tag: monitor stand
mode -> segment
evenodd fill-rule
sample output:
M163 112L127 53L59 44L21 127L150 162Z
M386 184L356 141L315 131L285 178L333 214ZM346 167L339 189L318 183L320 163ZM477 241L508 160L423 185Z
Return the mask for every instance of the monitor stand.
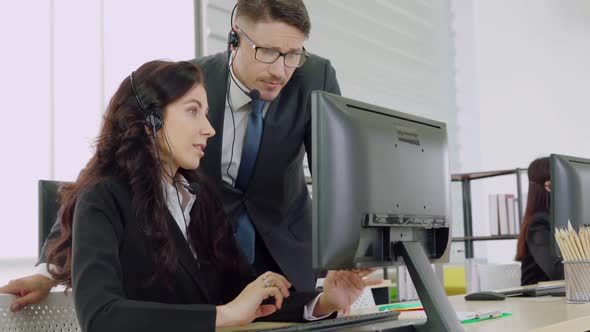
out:
M395 256L402 257L411 277L422 305L428 317L424 323L418 323L408 326L401 326L382 329L385 331L406 332L432 332L436 331L453 332L464 331L455 312L448 299L440 282L436 277L431 267L431 263L425 253L421 242L407 241L409 242L396 242L391 245Z

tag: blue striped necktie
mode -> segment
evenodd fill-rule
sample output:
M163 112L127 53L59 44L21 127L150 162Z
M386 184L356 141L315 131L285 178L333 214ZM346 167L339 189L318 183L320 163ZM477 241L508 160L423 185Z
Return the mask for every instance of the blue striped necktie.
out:
M262 113L264 101L257 99L250 102L252 110L249 117L240 164L236 181L236 187L241 189L244 193L247 189L252 176L260 145L262 136L263 126L263 118ZM235 236L243 251L251 264L254 260L255 238L255 230L250 217L245 208L239 217Z

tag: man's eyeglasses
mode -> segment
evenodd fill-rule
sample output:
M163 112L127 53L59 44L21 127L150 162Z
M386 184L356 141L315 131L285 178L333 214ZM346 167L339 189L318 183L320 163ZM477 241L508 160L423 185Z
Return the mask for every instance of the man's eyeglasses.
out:
M274 63L278 58L282 56L285 66L291 68L299 68L304 64L308 57L308 55L304 47L301 52L294 52L284 53L274 49L263 47L257 46L242 30L238 28L239 31L252 46L255 51L255 59L260 62L268 64Z

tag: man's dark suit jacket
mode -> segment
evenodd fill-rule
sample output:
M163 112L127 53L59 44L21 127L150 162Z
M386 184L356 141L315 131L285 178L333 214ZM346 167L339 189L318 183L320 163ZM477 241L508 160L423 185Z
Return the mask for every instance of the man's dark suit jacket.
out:
M85 189L78 199L74 213L72 278L74 299L78 319L83 331L143 331L211 331L215 329L216 305L228 302L236 297L247 284L255 279L254 272L243 255L239 255L239 272L230 276L224 275L203 262L198 266L180 230L170 214L168 220L174 241L178 264L172 279L173 288L169 289L158 283L146 286L146 282L157 269L150 253L149 243L133 213L131 195L128 185L114 178L107 178ZM287 321L301 321L303 317L303 306L317 294L297 292L285 300L282 310L270 316L266 320Z
M559 280L564 279L564 268L560 258L551 252L550 245L551 234L550 230L549 215L545 213L537 213L531 218L526 234L526 239L527 253L523 259L521 265L521 285L526 285L535 284L542 281Z
M317 90L341 94L334 69L328 60L312 54L303 66L295 70L291 78L270 106L264 120L263 136L255 167L248 189L244 192L222 182L221 163L224 116L228 83L228 63L227 52L193 60L204 70L209 107L209 118L217 133L213 138L209 139L206 154L201 163L201 167L222 189L224 208L234 226L240 213L246 208L260 238L264 241L266 247L285 275L293 284L297 290L312 291L315 287L315 274L312 267L311 226L311 203L303 171L303 159L305 151L311 166L311 92Z
M208 140L208 146L200 167L221 189L224 207L230 221L235 225L238 215L246 207L259 235L268 250L283 272L297 290L310 291L315 290L315 274L312 268L311 227L311 202L305 181L303 170L303 157L306 150L309 164L311 166L311 92L317 90L340 94L340 90L334 69L328 60L312 54L303 66L295 70L290 80L271 104L264 120L263 136L256 164L248 190L244 192L222 182L221 162L223 127L228 78L227 52L192 60L204 70L209 109L209 118L216 132L215 136ZM58 238L60 231L59 222L55 223L47 240ZM46 242L38 262L46 262Z

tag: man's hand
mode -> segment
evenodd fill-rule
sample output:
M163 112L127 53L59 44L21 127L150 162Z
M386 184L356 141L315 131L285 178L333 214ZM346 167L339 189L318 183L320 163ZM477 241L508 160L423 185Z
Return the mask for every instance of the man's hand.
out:
M41 274L37 274L10 281L7 285L0 287L0 293L11 294L18 296L12 303L10 309L14 312L18 311L30 304L37 304L46 298L53 287L57 285L55 281Z
M341 310L346 314L350 313L350 307L362 293L365 287L378 284L383 281L379 279L365 279L366 276L375 271L375 269L360 269L362 270L339 271L329 271L323 285L324 292L320 297L314 309L314 316L319 317Z

